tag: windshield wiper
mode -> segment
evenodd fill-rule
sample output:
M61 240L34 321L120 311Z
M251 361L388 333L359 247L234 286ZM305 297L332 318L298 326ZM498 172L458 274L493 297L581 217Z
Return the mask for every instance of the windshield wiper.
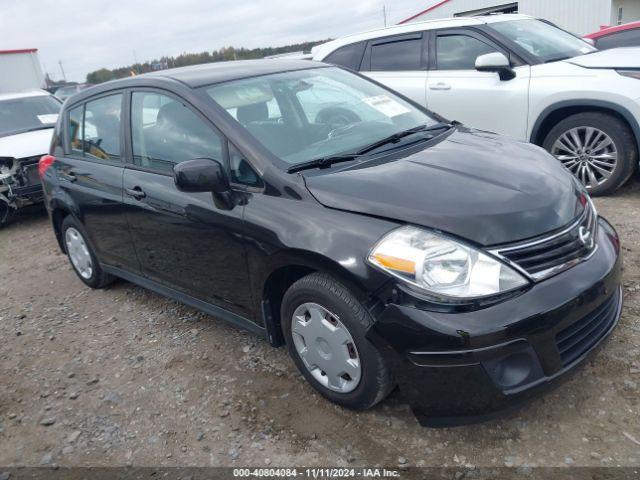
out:
M355 153L354 152L353 154L345 154L329 156L315 159L300 163L292 166L287 169L287 173L293 173L302 170L312 168L326 168L336 163L344 162L352 160L362 155Z
M452 124L441 122L431 125L422 125L398 132L373 143L357 151L355 155L362 155L370 152L384 145L396 143L405 137L417 133L422 133L452 128Z
M293 173L302 170L312 168L326 168L336 163L345 162L361 157L370 152L384 145L391 143L396 143L401 139L412 134L428 132L451 128L453 124L441 122L432 125L422 125L396 133L373 143L362 148L356 152L329 156L315 159L300 163L292 166L287 169L287 173Z

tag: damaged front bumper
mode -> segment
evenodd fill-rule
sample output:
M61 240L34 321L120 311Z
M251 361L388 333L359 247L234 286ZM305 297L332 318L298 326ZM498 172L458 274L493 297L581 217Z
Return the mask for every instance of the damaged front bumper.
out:
M41 156L35 156L21 159L17 159L10 157L0 157L0 202L10 210L16 210L22 207L42 202L43 198L43 194L42 185L38 175L38 163Z

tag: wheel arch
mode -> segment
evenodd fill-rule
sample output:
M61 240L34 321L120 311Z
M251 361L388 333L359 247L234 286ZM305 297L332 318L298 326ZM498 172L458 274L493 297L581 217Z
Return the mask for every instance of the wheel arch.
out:
M287 261L283 262L276 262L264 279L262 286L260 302L262 316L267 333L267 338L274 347L284 345L284 339L281 327L281 317L280 312L285 292L298 280L309 274L318 272L330 275L347 287L360 301L368 301L367 289L354 274L339 264L321 255L308 252L288 252Z
M546 136L557 122L568 116L573 114L593 111L612 114L622 120L628 125L632 132L636 141L636 147L640 154L640 125L632 113L626 108L616 103L606 101L587 99L581 100L577 99L558 102L547 107L542 112L538 117L532 129L529 141L540 146L542 145Z
M61 251L66 254L66 249L62 237L62 233L61 229L63 221L67 216L72 214L70 210L66 207L61 205L52 205L51 216L51 220L55 236Z

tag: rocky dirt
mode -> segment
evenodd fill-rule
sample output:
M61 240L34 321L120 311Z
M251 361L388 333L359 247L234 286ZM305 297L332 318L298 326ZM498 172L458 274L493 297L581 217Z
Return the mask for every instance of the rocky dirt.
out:
M622 237L625 259L625 307L619 327L597 356L570 381L511 417L475 426L441 429L421 428L397 392L370 412L356 413L336 407L315 394L295 370L284 349L273 349L264 340L129 283L120 282L103 291L86 289L58 249L45 214L41 210L23 215L0 235L0 465L118 466L303 465L370 466L374 465L501 466L597 466L640 465L640 186L637 182L614 197L595 200L600 213L613 223Z

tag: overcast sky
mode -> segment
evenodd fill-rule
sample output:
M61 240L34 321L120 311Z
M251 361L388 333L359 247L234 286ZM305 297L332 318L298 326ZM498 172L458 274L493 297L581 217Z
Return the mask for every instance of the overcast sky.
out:
M133 64L135 56L141 62L165 55L175 55L185 52L210 51L224 46L249 47L277 46L338 36L383 26L382 2L377 0L272 0L266 1L206 0L4 0L0 17L0 49L38 48L43 69L55 79L62 78L58 61L61 60L68 80L84 81L87 73L103 67L111 68ZM387 24L394 24L433 3L433 0L394 0L386 2Z

